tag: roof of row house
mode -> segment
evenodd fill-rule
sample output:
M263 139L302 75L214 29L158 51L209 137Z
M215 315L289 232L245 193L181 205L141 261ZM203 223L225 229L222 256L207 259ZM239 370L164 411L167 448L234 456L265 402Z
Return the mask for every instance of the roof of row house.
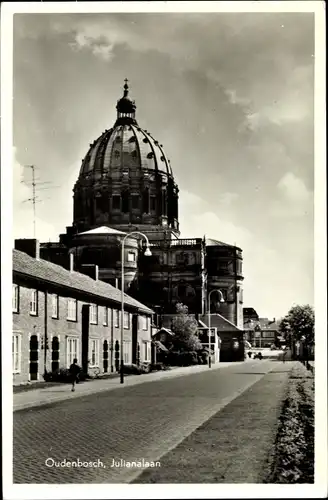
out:
M99 298L108 299L119 304L121 303L121 291L111 285L99 280L95 280L83 274L73 271L69 271L62 267L51 262L46 261L42 259L36 259L23 252L13 249L13 272L43 281L48 282L73 290L81 291ZM124 293L124 301L126 305L133 307L147 313L154 312L146 306Z
M210 315L211 317L211 327L213 328L217 328L219 332L230 331L228 332L235 331L242 331L241 329L218 313L214 313ZM206 328L208 325L208 314L199 316L199 322L203 323Z

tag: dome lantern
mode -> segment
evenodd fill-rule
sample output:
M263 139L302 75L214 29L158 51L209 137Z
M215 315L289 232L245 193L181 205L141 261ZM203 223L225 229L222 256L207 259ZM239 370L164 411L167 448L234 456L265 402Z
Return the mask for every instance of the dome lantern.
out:
M115 126L120 125L137 124L135 117L136 107L135 101L133 101L128 97L129 89L128 83L128 79L125 79L124 89L123 97L117 101L117 107L116 105L117 113L117 118Z

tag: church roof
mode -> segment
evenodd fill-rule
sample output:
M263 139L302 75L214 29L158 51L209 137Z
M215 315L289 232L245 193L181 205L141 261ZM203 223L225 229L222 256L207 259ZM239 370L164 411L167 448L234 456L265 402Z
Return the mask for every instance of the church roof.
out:
M102 226L90 230L79 233L77 234L80 235L94 235L98 234L119 235L124 235L128 233L126 233L106 226Z
M205 238L206 246L223 246L228 247L235 248L235 245L228 244L218 240L210 238Z

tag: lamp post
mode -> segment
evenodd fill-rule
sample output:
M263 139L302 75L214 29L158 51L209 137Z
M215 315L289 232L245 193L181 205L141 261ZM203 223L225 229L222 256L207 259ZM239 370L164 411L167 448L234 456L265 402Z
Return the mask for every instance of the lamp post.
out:
M149 246L149 242L148 237L144 234L138 231L134 231L125 235L121 242L121 345L120 352L121 356L120 365L120 383L124 383L124 355L123 351L124 335L124 262L125 258L124 251L125 240L133 235L138 235L146 240L146 249L144 253L145 256L152 256Z
M220 294L220 302L223 303L224 301L224 299L222 291L218 289L214 289L209 292L207 300L208 308L208 335L209 347L209 351L208 364L210 369L211 367L211 326L210 305L210 297L213 292L216 292Z

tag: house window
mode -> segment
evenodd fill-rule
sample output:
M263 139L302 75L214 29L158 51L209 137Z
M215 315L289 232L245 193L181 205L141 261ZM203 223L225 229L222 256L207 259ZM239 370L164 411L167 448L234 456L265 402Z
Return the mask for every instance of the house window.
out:
M151 354L150 349L151 351L151 346L150 342L143 342L144 356L144 362L146 362L150 361Z
M38 313L38 294L37 290L31 290L30 307L30 315L35 315L35 317Z
M73 363L74 359L78 359L78 338L68 337L67 340L67 365L68 367Z
M98 308L96 304L91 304L90 307L90 324L98 324Z
M95 339L92 339L90 342L89 348L90 356L89 366L92 367L98 367L99 365L99 341Z
M12 289L12 311L18 313L19 311L19 286L15 284L13 284Z
M115 327L119 328L120 324L120 315L119 310L114 310L114 321Z
M59 298L58 295L54 294L52 294L52 318L58 319L59 302Z
M107 307L103 307L103 324L104 326L108 326L108 309Z
M124 327L125 329L129 329L130 327L130 316L129 312L124 311Z
M128 252L128 262L135 262L136 258L135 253L133 252Z
M76 299L68 298L67 307L67 320L73 321L77 321L77 301Z
M112 198L112 206L113 210L120 210L121 208L121 196L119 195L113 195Z
M140 317L139 315L139 329L146 330L148 330L148 317L146 316L141 315Z
M17 334L13 334L12 339L12 369L13 373L20 373L21 367L21 335Z
M130 364L131 360L131 342L129 341L124 341L123 346L123 351L124 363L126 364Z

